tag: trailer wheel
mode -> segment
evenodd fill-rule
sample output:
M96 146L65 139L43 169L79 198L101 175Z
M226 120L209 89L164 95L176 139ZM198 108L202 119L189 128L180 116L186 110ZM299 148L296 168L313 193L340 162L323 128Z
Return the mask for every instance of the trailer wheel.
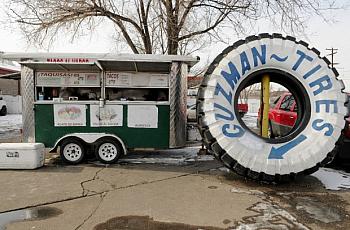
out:
M81 163L84 158L85 154L85 149L83 144L82 141L79 140L74 138L68 138L64 140L63 140L60 146L60 155L62 160L66 163L75 165Z
M239 174L252 179L270 182L283 182L293 180L298 176L312 173L332 159L335 153L334 149L345 123L344 117L347 112L344 105L347 101L346 96L343 92L344 86L343 82L337 79L338 74L336 70L330 67L330 62L314 48L309 48L308 44L289 36L285 37L279 34L261 34L238 41L224 50L213 62L209 67L200 86L197 100L198 108L197 115L198 125L204 142L210 152L226 166ZM271 81L278 83L286 88L294 95L298 108L298 118L295 127L286 135L277 139L269 138L264 138L251 131L243 122L237 109L239 94L244 88L261 81L262 77L266 74L270 76Z
M0 111L0 116L6 116L7 114L7 107L5 106L3 106Z
M117 162L118 159L123 155L123 151L121 146L119 142L116 140L112 138L103 138L95 142L96 143L95 154L98 160L103 163L107 164L111 164Z

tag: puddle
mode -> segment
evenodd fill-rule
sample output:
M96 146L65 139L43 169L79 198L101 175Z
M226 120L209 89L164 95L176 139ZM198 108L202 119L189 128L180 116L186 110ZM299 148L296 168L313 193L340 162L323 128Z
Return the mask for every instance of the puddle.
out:
M215 186L208 186L209 189L217 189L219 187Z
M42 207L40 208L36 208L20 210L9 212L1 213L0 216L0 230L5 230L7 224L14 222L28 220L34 220L51 218L52 217L57 216L63 213L62 211L56 208L46 207Z
M225 224L226 225L231 223L233 221L226 219L224 221L223 219L223 224Z
M336 170L328 168L321 168L316 172L311 175L315 177L320 181L321 181L325 188L329 190L341 190L350 189L350 174L340 170Z
M283 230L296 229L307 230L308 228L302 224L298 222L296 218L291 215L290 213L276 205L266 202L258 202L248 209L252 211L257 213L257 215L245 217L244 216L243 221L238 222L237 226L233 229L242 230L264 229L277 230Z
M223 230L223 228L219 228L207 226L197 226L189 225L181 223L176 223L160 222L154 220L148 216L123 216L121 217L117 217L110 219L103 223L99 224L95 226L94 230L113 230L117 229L130 230L165 230L163 229L170 230L177 230L181 229L188 230Z
M317 220L327 224L329 223L341 221L342 219L338 209L331 207L327 204L324 203L319 200L312 197L296 197L295 199L296 205L296 209L298 210L305 211L309 216L309 217Z
M336 195L329 194L319 195L321 194L316 195L316 194L306 196L301 194L279 194L284 201L289 204L298 217L307 223L314 223L323 225L329 227L329 226L333 227L335 225L342 226L347 224L347 213L345 209L346 202Z

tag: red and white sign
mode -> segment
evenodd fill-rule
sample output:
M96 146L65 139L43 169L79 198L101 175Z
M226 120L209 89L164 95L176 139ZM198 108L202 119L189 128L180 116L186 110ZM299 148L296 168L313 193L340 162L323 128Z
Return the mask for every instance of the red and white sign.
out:
M46 62L55 63L93 63L97 60L94 59L84 58L48 58L47 57Z

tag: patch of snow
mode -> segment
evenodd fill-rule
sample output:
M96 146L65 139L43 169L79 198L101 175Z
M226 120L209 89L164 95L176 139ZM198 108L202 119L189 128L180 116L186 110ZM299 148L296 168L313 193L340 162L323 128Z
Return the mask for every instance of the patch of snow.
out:
M218 169L218 170L223 172L230 173L231 172L230 169L229 169L226 167L221 167L219 168Z
M259 214L257 215L251 216L243 218L243 221L238 222L237 230L245 230L266 229L278 230L299 229L308 229L307 227L297 221L297 219L285 210L274 204L269 203L265 202L258 202L248 209Z
M261 192L263 191L255 190L247 190L239 188L231 188L230 192L234 193L238 193L252 195L265 195L265 193Z
M258 113L256 112L247 112L246 115L254 117L258 117Z
M0 139L2 139L14 137L20 135L20 130L22 127L22 115L20 114L9 114L5 116L0 116Z
M340 170L338 170L327 168L321 168L316 172L311 175L315 177L322 182L326 189L331 190L339 190L350 189L350 174Z
M247 115L246 113L242 119L247 127L252 128L257 128L257 122L258 114L256 113L247 113Z
M210 161L214 160L214 157L210 155L198 155L199 149L200 151L200 146L196 146L194 147L190 147L178 149L160 150L148 152L144 151L138 151L127 153L129 154L122 158L117 162L121 163L144 164L156 164L179 165L185 165L191 162Z

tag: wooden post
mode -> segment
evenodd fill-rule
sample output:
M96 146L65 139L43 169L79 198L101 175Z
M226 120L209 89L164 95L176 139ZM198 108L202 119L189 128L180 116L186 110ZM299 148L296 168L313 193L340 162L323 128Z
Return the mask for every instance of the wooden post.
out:
M269 101L270 97L270 76L267 74L265 74L262 78L262 83L261 81L262 89L262 108L263 110L261 111L262 115L261 130L261 136L267 138L268 138L268 132L269 120L268 116L270 105Z

